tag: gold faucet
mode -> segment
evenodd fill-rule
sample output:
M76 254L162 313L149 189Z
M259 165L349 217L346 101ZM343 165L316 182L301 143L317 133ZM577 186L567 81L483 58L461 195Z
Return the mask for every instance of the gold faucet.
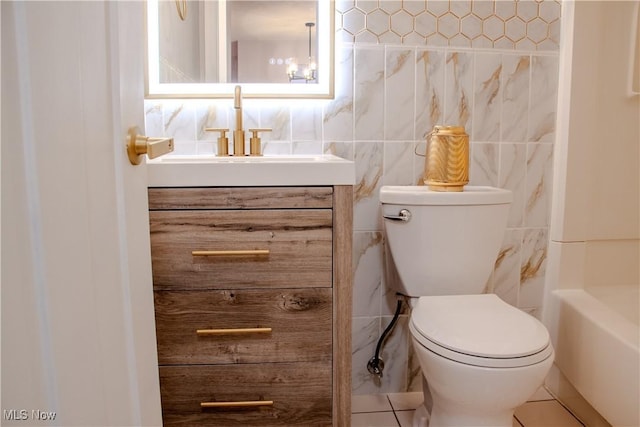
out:
M245 156L245 135L243 127L242 99L241 92L241 86L237 85L235 88L234 97L234 108L236 111L236 128L233 133L233 138L234 156ZM271 131L273 129L267 128L248 129L252 134L250 141L250 156L261 156L261 139L258 133ZM221 131L221 138L219 138L219 153L224 153L218 155L228 155L224 149L227 140L224 136L224 132L227 129L207 129L204 130L210 130Z
M234 136L234 156L243 156L245 153L245 137L242 122L242 105L241 86L235 86L234 107L236 111L236 128L233 134Z

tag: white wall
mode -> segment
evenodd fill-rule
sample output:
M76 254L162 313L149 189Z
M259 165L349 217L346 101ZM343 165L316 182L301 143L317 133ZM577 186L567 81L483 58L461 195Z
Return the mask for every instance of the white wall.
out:
M556 349L556 365L548 379L548 385L559 398L591 426L637 425L637 401L637 352L632 343L637 341L637 327L629 320L638 318L639 302L632 299L640 284L640 96L630 96L629 85L632 56L632 29L638 18L638 1L572 1L563 3L563 35L560 57L558 136L555 147L554 182L544 316ZM604 420L590 405L596 407L609 421ZM603 304L592 296L603 297Z
M160 83L198 82L203 81L204 62L204 52L201 52L201 19L201 9L196 1L187 1L187 11L186 18L183 22L178 15L175 1L158 1L158 7L160 44Z
M290 57L297 58L299 66L299 70L298 74L302 75L303 65L308 62L308 46L306 41L299 42L291 41L278 41L266 40L262 41L252 40L240 40L238 43L238 82L249 83L288 83L287 70L287 64L279 64L272 65L268 62L272 58L285 60Z
M559 242L555 250L564 261L558 263L560 277L557 287L577 287L608 284L639 284L640 192L640 96L629 96L629 87L631 30L637 2L616 2L575 2L575 26L571 53L561 78L561 100L561 108L559 120L560 136L556 152L554 207L550 232L552 242Z

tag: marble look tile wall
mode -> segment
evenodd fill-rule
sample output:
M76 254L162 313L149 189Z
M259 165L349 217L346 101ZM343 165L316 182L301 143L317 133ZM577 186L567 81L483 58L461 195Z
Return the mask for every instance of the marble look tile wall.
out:
M378 73L385 73L383 140L377 140L378 131L354 139L354 157L358 166L358 185L356 189L355 252L354 393L365 393L410 390L420 387L419 372L410 347L404 319L385 347L388 374L380 382L366 373L366 362L376 349L375 324L378 336L391 319L396 299L386 290L388 271L384 267L384 247L378 247L383 239L377 196L380 186L387 184L408 185L416 182L423 172L423 158L415 155L414 149L424 154L426 134L435 123L462 124L467 128L471 140L470 184L499 186L513 191L514 199L502 248L493 275L487 284L487 291L496 293L506 301L535 315L539 313L542 302L552 179L552 143L554 138L558 63L558 56L516 52L441 50L422 48L375 48L354 46L354 86L364 88L375 83ZM354 91L355 130L358 122L371 123L369 131L375 128L371 116L370 97L365 89ZM392 360L408 360L408 364L395 364ZM406 117L413 118L407 126Z
M388 281L397 279L392 268L385 268L384 238L377 195L382 184L407 185L416 183L423 172L424 158L414 153L425 153L425 137L435 124L464 125L470 136L470 184L493 185L513 190L514 198L502 247L486 290L497 294L506 301L536 316L541 309L545 269L552 180L552 157L555 125L558 72L558 51L485 49L399 44L339 43L336 54L336 98L330 101L274 100L243 100L245 127L272 127L274 132L264 134L264 153L269 154L305 154L332 153L355 161L357 180L354 193L353 391L356 395L421 389L420 370L410 345L406 311L381 353L386 365L382 381L367 373L366 363L373 356L378 338L391 319L396 305L395 295L386 289ZM147 134L173 136L176 141L176 154L215 154L217 135L205 132L204 127L229 127L233 122L234 112L231 100L204 101L150 100L145 102Z

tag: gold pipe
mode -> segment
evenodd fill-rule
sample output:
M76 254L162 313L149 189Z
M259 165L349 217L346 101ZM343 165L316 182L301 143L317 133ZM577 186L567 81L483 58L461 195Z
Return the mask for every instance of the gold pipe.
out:
M217 408L240 407L252 407L269 406L273 406L274 402L270 400L262 400L260 401L241 401L219 402L201 402L200 405L203 408Z
M218 329L200 329L196 330L197 335L223 335L238 334L261 333L271 333L273 328L240 328Z
M241 86L237 85L234 92L234 108L236 111L236 128L233 134L234 138L233 142L234 150L234 156L243 156L245 153L245 138L242 121L243 117L242 107L242 103Z
M270 254L270 251L267 249L259 249L255 250L192 250L192 256L206 256L219 257L226 256L265 256Z
M236 130L243 130L242 117L242 105L241 86L237 85L234 91L234 109L236 109Z
M234 137L233 142L234 151L233 156L245 156L245 136L243 130L235 130L233 133Z

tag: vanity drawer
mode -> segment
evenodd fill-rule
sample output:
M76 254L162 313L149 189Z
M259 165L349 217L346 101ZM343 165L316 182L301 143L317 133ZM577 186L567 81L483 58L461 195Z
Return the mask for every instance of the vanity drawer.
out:
M154 286L155 290L196 289L222 289L264 287L332 287L332 209L269 210L212 210L150 211L151 250ZM246 253L237 251L261 251L256 254Z
M165 366L159 367L163 417L163 425L168 426L298 426L332 426L332 372L331 361L324 362L231 365ZM255 401L273 401L272 405L264 406L232 406L224 408L201 408L201 402L252 402Z
M149 210L187 210L206 209L210 210L219 209L283 209L332 208L333 200L333 187L226 187L156 188L148 188Z
M223 364L269 362L280 362L332 360L332 293L331 288L299 289L181 291L154 291L158 356L160 365L177 364ZM263 328L256 331L247 328ZM270 332L264 328L271 328Z

